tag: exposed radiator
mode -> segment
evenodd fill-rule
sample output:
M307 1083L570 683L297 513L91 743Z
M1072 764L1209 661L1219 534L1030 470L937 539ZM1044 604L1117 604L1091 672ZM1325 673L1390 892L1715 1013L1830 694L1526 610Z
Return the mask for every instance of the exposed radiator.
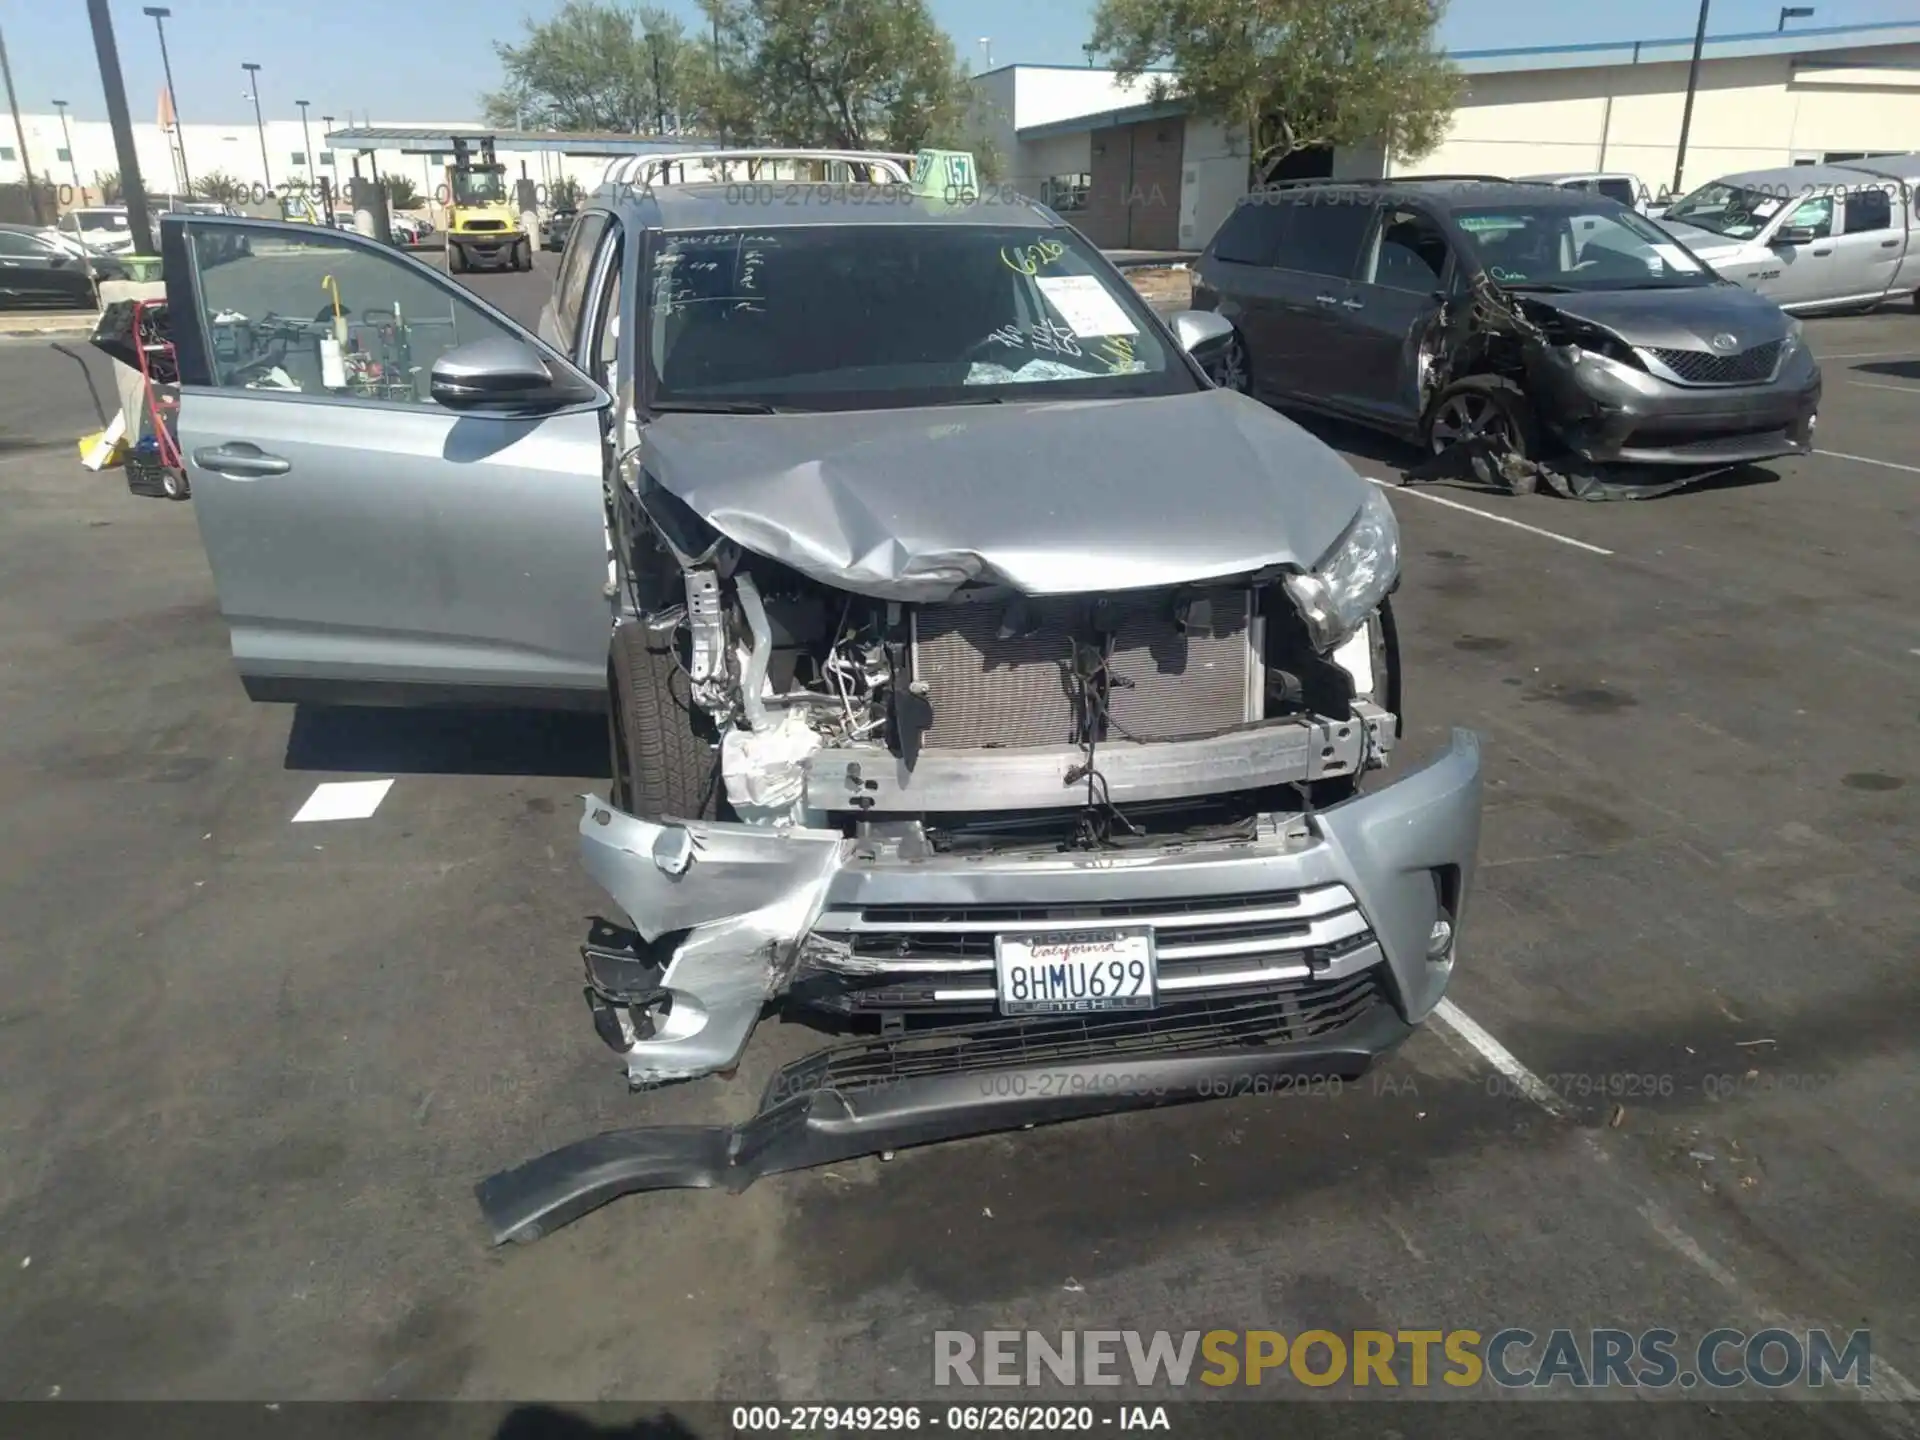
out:
M1070 666L1075 635L1092 638L1091 596L1053 599L921 606L914 613L913 678L925 682L933 717L922 743L933 748L1015 748L1071 744L1075 738ZM1262 688L1250 593L1222 590L1195 604L1189 591L1185 625L1178 615L1173 591L1106 597L1112 641L1108 739L1168 740L1215 732L1260 716Z

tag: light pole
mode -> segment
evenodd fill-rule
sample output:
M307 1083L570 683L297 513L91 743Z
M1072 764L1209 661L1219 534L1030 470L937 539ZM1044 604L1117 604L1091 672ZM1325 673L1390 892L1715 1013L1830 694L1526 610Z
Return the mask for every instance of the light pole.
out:
M1710 0L1701 0L1695 38L1690 65L1671 193L1677 198L1682 193L1681 186L1699 70L1709 14Z
M334 154L330 137L334 125L335 117L330 115L323 115L323 143L328 145L329 170L330 174L329 195L329 203L338 189L337 158Z
M143 13L155 19L163 63L163 71L166 82L169 107L173 113L174 139L179 155L182 185L190 196L193 189L184 148L184 131L178 108L164 32L164 19L170 16L170 9L159 6L143 7Z
M981 36L977 42L982 49L984 58L983 63L984 70L992 70L992 54L991 47L992 41L990 36Z
M311 140L308 122L308 113L309 101L302 99L298 99L294 102L300 111L303 135L304 155L308 192L312 192L315 167L315 160L311 145Z
M256 113L256 123L262 157L266 188L270 193L273 185L259 97L258 71L262 68L257 62L243 62L241 67L249 76L251 96Z
M21 157L25 187L31 212L35 224L45 223L41 208L40 190L33 173L24 128L19 113L3 36L0 36L0 78L3 78Z
M655 105L656 109L656 135L663 135L666 129L664 100L661 77L660 56L655 36L650 33L647 37L648 46L651 53Z
M81 189L81 181L73 149L67 114L67 102L61 98L50 101L55 106L60 118L75 190Z

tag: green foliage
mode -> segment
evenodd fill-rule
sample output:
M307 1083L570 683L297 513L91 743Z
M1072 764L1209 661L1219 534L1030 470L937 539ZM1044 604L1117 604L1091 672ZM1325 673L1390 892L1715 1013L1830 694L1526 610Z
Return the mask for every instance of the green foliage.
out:
M1463 87L1459 72L1434 43L1445 0L1099 0L1092 45L1111 57L1122 78L1134 79L1151 67L1168 64L1175 74L1150 86L1153 99L1183 98L1196 113L1246 129L1255 181L1264 180L1284 157L1300 148L1385 143L1393 156L1413 161L1434 150L1445 137Z
M711 126L735 140L754 140L780 145L911 151L964 130L970 92L950 38L935 22L925 0L702 0L711 36L704 62L695 69L698 107Z
M688 48L681 23L665 10L592 0L569 0L549 20L526 20L526 33L520 44L495 43L505 75L503 87L482 97L486 121L498 126L526 125L578 131L655 132L659 117L687 109L681 90Z
M124 202L124 189L121 179L120 172L117 170L96 172L91 188L100 194L100 203L107 205L116 205Z
M569 175L562 175L549 186L547 191L549 204L554 208L577 208L584 194L584 188L577 179Z
M407 177L396 174L387 174L382 177L381 183L387 193L390 209L403 210L417 208L423 204L423 199L416 185Z
M239 179L223 171L213 171L196 176L191 184L194 195L206 200L222 203L239 203L249 198L249 187Z

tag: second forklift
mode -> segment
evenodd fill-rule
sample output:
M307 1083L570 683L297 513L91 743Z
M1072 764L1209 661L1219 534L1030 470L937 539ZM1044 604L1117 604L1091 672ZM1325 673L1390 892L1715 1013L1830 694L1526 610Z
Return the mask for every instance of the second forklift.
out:
M446 238L448 269L454 274L479 269L532 270L534 242L525 229L507 189L504 164L497 161L492 137L452 136L453 162L447 168L448 220Z

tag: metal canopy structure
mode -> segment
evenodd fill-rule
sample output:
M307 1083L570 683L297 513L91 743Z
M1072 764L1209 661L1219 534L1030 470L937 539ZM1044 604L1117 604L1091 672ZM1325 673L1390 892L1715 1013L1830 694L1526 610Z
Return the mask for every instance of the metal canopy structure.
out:
M490 137L497 149L553 152L580 157L610 157L682 152L720 147L718 140L683 136L641 136L614 133L537 131L456 127L440 128L374 126L333 129L325 132L324 143L329 149L365 152L394 150L404 154L448 154L456 135L471 142Z

